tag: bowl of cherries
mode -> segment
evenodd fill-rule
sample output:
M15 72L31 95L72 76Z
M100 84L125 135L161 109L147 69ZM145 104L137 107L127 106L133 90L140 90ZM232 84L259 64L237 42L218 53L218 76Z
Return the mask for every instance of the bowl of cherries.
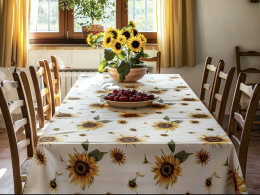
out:
M148 94L144 92L139 92L135 89L132 90L128 89L129 90L121 89L120 90L114 89L112 93L109 93L102 96L103 98L110 106L124 108L137 108L149 106L153 101L159 99L159 98L157 95L153 94Z

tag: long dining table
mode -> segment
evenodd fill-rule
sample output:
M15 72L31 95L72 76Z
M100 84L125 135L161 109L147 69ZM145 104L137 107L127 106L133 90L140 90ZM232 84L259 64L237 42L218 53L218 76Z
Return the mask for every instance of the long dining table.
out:
M162 193L169 194L222 194L247 193L245 184L234 146L226 133L180 75L176 74L147 74L139 81L132 83L122 83L114 80L105 74L82 74L76 82L53 117L43 134L39 139L24 188L23 194L49 193L70 194L78 193L99 194L128 194L133 193L158 194ZM117 87L124 89L132 89L158 95L160 98L147 107L132 109L111 107L99 97Z

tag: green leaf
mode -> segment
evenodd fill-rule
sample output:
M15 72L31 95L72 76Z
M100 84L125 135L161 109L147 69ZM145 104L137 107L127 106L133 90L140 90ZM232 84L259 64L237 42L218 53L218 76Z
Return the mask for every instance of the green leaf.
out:
M123 50L118 56L118 58L122 60L125 59L126 55L126 54Z
M104 59L100 62L98 70L99 73L103 73L104 72L107 65L108 65L106 59Z
M183 122L184 121L178 120L174 120L176 121L171 121L171 122L179 124Z
M89 141L87 140L88 141L84 142L81 144L83 148L87 151L88 151Z
M171 142L168 143L168 146L172 152L173 154L175 150L175 143L171 138Z
M157 101L160 103L162 103L165 102L161 99Z
M168 91L168 89L161 89L161 91Z
M125 76L127 76L129 74L130 70L130 64L127 62L126 62L123 60L120 65L117 69L117 73L118 71L120 81L123 82L125 80Z
M183 149L182 151L176 154L175 155L174 157L180 160L180 163L182 163L186 161L190 155L194 154L192 153L186 153Z
M104 59L105 57L106 61L110 61L113 60L116 55L112 50L113 49L109 49L105 48L104 51Z
M170 121L170 118L167 116L166 115L163 119L169 121Z
M93 119L98 121L100 118L98 114L97 116L93 118Z
M107 123L112 122L112 120L101 120L98 122Z
M163 104L171 105L175 105L177 103L165 103Z
M153 88L156 90L159 90L159 88L157 87Z
M97 162L101 160L103 158L104 154L108 153L106 152L101 152L97 149L94 150L88 154L89 157L93 157L96 161Z

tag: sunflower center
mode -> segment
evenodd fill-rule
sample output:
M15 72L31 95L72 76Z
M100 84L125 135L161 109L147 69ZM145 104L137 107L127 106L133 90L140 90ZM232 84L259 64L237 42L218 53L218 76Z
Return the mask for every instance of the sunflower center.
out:
M188 103L182 103L183 107L184 106L188 105Z
M84 123L83 126L86 128L90 128L98 126L97 125L97 124L90 122L86 122L88 123Z
M186 86L177 86L177 88L186 88Z
M216 137L209 137L205 138L206 141L211 142L219 142L223 141L222 138Z
M129 129L132 131L138 131L134 128Z
M133 41L132 44L132 45L134 48L138 48L140 45L141 44L137 41Z
M192 98L185 98L182 100L187 101L194 101L196 99Z
M63 114L59 114L56 116L61 117L71 117L73 115L69 114L65 114L67 113Z
M128 40L130 37L130 33L128 32L124 32L123 34Z
M211 186L211 182L208 178L206 181L206 185L209 186Z
M51 142L56 140L56 138L54 137L44 137L40 139L40 142Z
M129 143L134 142L138 142L138 139L133 137L126 137L119 139L123 142Z
M165 134L161 134L161 136L164 136L165 137L169 135Z
M80 98L69 98L69 100L78 100Z
M108 36L107 43L110 43L111 42L111 38L109 37Z
M213 128L208 128L207 130L211 131L215 130Z
M102 105L103 104L96 103L94 104L93 104L90 106L97 107L101 107Z
M107 91L99 90L95 92L99 93L105 93Z
M164 128L171 128L172 126L172 124L165 123L162 123L158 124L159 127Z
M81 176L83 176L87 174L88 172L89 174L89 165L86 163L81 161L77 161L75 165L74 164L74 169L77 174Z
M116 39L117 37L117 32L113 31L111 31L113 35L113 38Z
M122 154L118 153L117 153L113 156L117 159L116 160L120 161L122 158L123 157Z
M161 174L165 177L167 177L171 176L174 171L174 166L172 164L167 163L163 164L163 165L160 169Z
M52 188L56 188L56 183L52 181L51 181L50 185Z
M204 118L209 117L207 115L203 114L196 114L192 115L193 117L198 118Z
M193 124L199 124L199 121L192 121Z
M136 114L126 114L123 116L128 117L138 117L138 115Z
M129 181L129 186L133 188L136 186L136 183L131 181Z
M138 33L138 31L137 30L133 30L134 35L135 37Z
M155 104L150 107L157 108L165 108L165 105L157 104Z
M116 47L117 50L120 50L121 48L121 44L120 43L116 43L115 47Z
M202 162L206 161L208 157L207 155L200 155L200 158Z
M44 162L44 159L43 155L39 154L38 153L38 157L41 162Z

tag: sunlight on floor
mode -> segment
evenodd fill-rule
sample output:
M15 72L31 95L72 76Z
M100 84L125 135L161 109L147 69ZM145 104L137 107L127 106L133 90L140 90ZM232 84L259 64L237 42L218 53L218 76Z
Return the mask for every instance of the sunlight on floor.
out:
M1 168L0 171L0 180L6 172L8 170L5 168Z

